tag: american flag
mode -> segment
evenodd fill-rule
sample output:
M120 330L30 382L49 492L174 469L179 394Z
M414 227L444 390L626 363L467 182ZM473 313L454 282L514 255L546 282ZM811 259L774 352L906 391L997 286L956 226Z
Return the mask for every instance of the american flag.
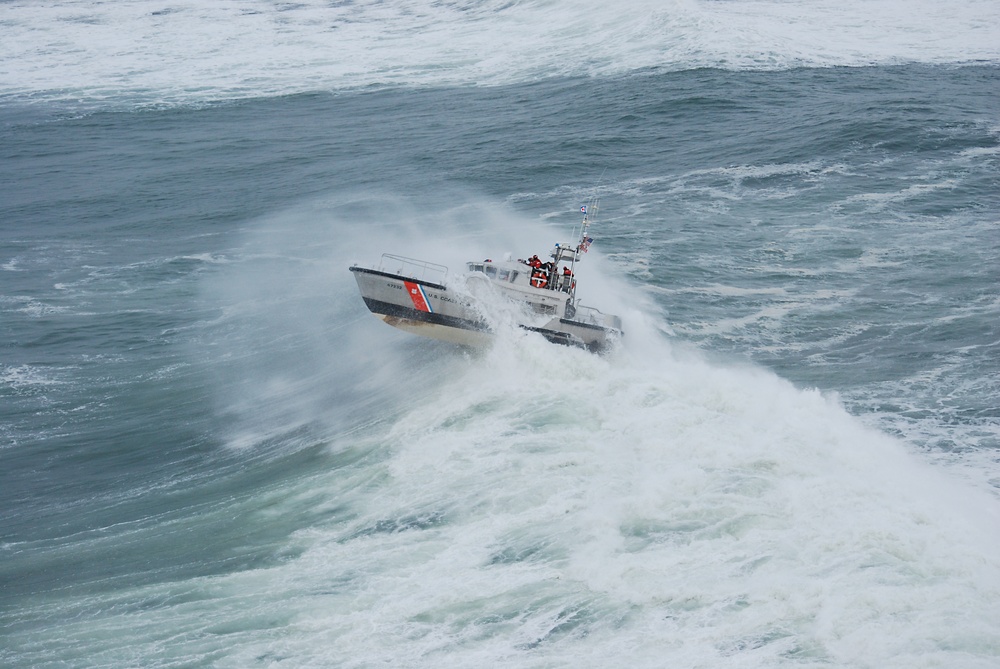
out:
M580 250L585 253L588 251L589 247L593 240L593 237L586 237L580 246Z

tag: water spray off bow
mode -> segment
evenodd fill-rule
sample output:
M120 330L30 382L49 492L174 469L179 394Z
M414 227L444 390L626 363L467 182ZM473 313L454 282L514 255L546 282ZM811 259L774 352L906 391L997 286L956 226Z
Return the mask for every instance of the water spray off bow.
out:
M514 261L508 253L502 261L467 262L464 271L452 276L447 266L384 252L377 267L351 266L364 302L373 314L388 324L407 332L464 346L487 346L496 333L481 315L486 304L474 299L478 286L491 288L504 298L529 307L520 311L524 316L518 326L524 330L538 333L553 343L582 347L594 352L605 351L622 336L621 318L582 304L577 295L576 267L594 240L588 234L590 223L596 218L599 202L596 198L579 210L583 215L577 244L557 242L549 255L552 260L542 261L537 255ZM473 290L455 290L456 281Z

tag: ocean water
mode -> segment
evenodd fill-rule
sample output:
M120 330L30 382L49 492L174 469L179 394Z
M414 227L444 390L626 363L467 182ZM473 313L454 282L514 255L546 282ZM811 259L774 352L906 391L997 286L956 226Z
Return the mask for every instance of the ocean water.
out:
M563 2L79 2L3 2L0 23L0 665L15 667L999 667L1000 659L1000 7L996 2ZM466 259L539 253L571 237L589 198L601 198L592 247L578 271L583 302L623 317L625 337L604 357L552 345L531 334L501 327L493 347L471 351L407 335L375 320L364 306L348 268L396 252L460 268Z

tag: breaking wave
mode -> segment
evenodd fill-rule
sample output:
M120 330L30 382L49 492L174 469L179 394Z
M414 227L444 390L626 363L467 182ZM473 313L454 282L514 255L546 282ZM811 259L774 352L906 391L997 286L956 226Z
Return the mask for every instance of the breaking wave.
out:
M0 71L0 95L9 100L54 100L81 105L194 104L221 100L383 86L502 85L555 77L620 75L634 72L710 68L749 70L891 64L996 62L1000 57L1000 4L986 0L951 3L882 1L715 2L634 0L624 3L492 0L488 2L403 0L332 3L316 1L277 3L264 0L153 3L143 0L110 3L80 0L73 2L7 2L0 25L0 62L9 64Z

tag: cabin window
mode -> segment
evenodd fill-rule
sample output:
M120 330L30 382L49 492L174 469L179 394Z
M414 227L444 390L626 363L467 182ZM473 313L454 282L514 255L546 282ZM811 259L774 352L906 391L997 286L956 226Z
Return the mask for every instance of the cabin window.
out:
M483 272L483 268L484 269L482 264L468 263L468 267L469 271L472 271Z
M496 267L492 266L486 266L485 271L486 275L491 278L496 278L497 272Z
M514 283L518 275L518 271L512 271L510 275L510 282Z
M498 274L498 280L503 281L507 281L509 278L510 271L505 269L504 270L500 270Z

